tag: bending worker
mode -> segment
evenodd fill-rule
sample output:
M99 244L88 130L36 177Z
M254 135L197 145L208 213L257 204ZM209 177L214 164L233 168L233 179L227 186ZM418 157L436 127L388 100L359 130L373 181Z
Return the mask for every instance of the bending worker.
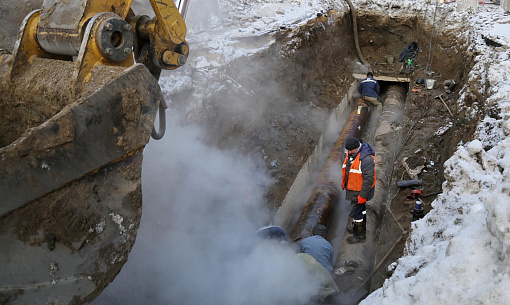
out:
M334 251L332 246L325 238L328 229L323 224L316 224L312 230L312 236L303 239L300 244L300 252L298 256L305 264L313 277L321 282L321 286L317 296L321 300L322 300L340 291L339 290L331 274L333 270L334 258ZM319 304L324 304L320 300Z
M375 157L375 151L370 145L353 137L346 138L345 146L347 153L342 169L342 189L346 189L346 200L351 201L351 207L349 216L353 218L353 236L347 237L347 242L351 244L363 242L366 240L366 202L374 197L375 186L376 182Z
M373 74L372 72L368 72L367 74L367 78L362 81L361 82L359 86L358 91L363 99L368 102L377 107L380 108L382 107L382 103L379 101L378 96L380 90L379 86L378 81L373 78Z
M300 245L301 249L301 253L305 253L309 254L314 258L325 268L331 273L333 271L334 255L334 251L332 246L325 238L327 232L327 228L321 224L316 224L312 230L312 236L306 238L302 240Z

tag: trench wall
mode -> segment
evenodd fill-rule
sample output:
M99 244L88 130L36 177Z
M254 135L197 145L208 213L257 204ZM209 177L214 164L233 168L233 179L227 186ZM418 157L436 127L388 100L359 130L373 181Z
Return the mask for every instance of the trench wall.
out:
M184 110L189 109L191 104L199 105L186 113L187 120L197 122L211 132L207 140L210 144L227 149L236 149L257 159L262 156L264 164L259 165L266 168L275 181L267 193L267 208L273 216L282 203L289 189L297 175L315 149L326 126L331 111L337 107L351 87L353 80L351 72L355 61L349 15L345 12L331 10L299 27L285 29L258 39L274 40L271 46L253 56L237 59L220 68L214 74L212 87L219 88L213 93L206 96L200 95L201 100L191 100L200 90L199 86L183 94L168 95L167 100L171 100L174 106ZM248 38L241 42L245 45L257 42ZM192 79L197 71L190 71Z

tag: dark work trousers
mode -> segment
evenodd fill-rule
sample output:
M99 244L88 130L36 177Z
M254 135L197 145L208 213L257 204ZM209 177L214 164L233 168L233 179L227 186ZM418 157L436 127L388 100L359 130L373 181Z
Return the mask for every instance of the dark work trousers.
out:
M363 220L363 214L365 214L366 208L366 203L362 204L358 204L357 201L351 201L351 207L349 216L353 218L352 219L356 221L360 221Z

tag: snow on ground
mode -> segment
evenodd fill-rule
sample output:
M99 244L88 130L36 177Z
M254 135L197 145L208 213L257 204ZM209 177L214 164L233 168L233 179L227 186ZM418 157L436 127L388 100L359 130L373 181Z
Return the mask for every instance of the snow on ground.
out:
M467 25L465 32L457 35L466 37L473 43L469 50L476 55L475 66L469 76L469 80L477 82L477 86L460 88L461 96L458 103L462 105L465 98L476 89L487 97L478 107L493 107L500 116L486 117L480 124L474 141L460 144L456 152L445 164L445 181L442 194L432 204L434 208L426 217L414 223L405 256L398 260L393 276L385 282L384 286L370 295L362 304L481 304L507 304L510 299L510 292L507 288L510 283L508 250L510 243L510 127L510 57L510 17L497 6L488 4L481 6L477 12L456 12L456 2L448 2L438 6L440 10L447 13L450 19L445 26L463 23ZM241 56L248 56L258 49L237 48L234 43L239 37L256 36L303 22L312 17L319 11L334 7L346 7L342 4L319 1L279 1L231 2L224 2L240 14L233 14L231 25L218 19L215 28L220 35L207 38L217 43L209 44L209 51L217 53L220 60L212 61L202 58L195 61L200 67L220 65L226 60ZM383 13L388 7L399 5L409 13L424 14L432 19L435 11L435 1L385 1L360 0L353 3L358 6ZM190 45L194 41L203 45L205 34L194 37L191 31ZM503 46L494 48L486 44L483 36ZM265 48L272 41L265 41L258 47Z
M225 14L211 15L208 23L202 23L192 24L188 38L189 44L212 54L219 54L218 58L208 60L212 66L223 65L234 59L251 55L266 47L274 41L269 35L268 40L262 40L257 44L244 45L240 42L245 38L261 37L266 34L275 32L284 28L291 27L302 24L319 13L324 13L330 8L339 6L334 0L311 0L303 1L281 0L277 1L265 0L241 1L226 0L218 2L219 10Z

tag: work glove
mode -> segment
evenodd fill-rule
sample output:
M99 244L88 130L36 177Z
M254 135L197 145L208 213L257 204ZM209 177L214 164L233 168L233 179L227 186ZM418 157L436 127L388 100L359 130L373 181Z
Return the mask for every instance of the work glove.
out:
M358 202L356 203L361 204L365 204L367 200L365 200L367 199L360 196L357 197Z

